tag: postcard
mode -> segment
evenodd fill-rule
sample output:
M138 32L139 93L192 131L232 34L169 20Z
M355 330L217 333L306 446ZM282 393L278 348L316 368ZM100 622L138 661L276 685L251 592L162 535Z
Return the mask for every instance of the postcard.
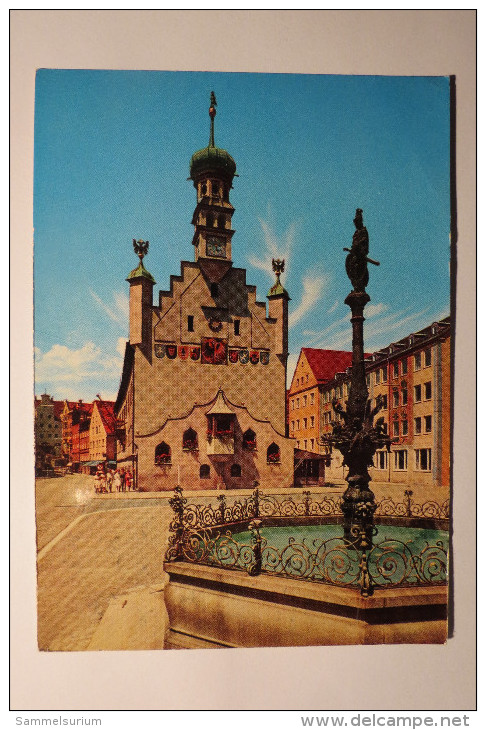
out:
M34 298L36 609L35 663L75 667L81 654L93 669L101 662L145 664L167 670L185 657L219 676L231 655L261 657L262 672L276 657L335 656L371 656L388 648L410 658L420 645L425 668L432 651L457 655L451 529L458 462L453 435L458 325L467 296L457 297L458 223L456 177L457 77L448 71L413 74L326 69L255 73L235 65L231 71L150 70L136 62L119 71L115 65L38 65L35 77L33 208ZM146 691L114 700L118 709L220 708L213 692L184 696L176 686L170 697L148 700ZM84 706L73 694L67 704L75 710Z
M445 642L447 625L451 420L451 126L454 80L448 77L412 77L160 72L44 69L37 71L34 165L35 360L39 650L54 651L239 647Z

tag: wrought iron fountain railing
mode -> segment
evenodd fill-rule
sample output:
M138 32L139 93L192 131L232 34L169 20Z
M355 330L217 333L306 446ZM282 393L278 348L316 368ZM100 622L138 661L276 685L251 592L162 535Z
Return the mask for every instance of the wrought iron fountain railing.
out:
M377 588L446 584L447 580L447 547L443 539L423 540L419 550L413 547L413 540L383 539L369 547L364 535L356 534L352 542L339 536L326 539L288 536L284 545L272 545L262 532L266 527L280 525L317 525L340 522L342 517L340 494L313 497L310 492L303 491L301 500L287 495L279 500L276 496L262 493L257 487L249 498L236 500L230 505L225 494L218 495L218 505L189 504L178 486L170 502L175 514L170 525L169 543L165 558L168 562L177 560L245 571L253 576L263 573L360 589L363 595L369 595ZM385 519L387 524L418 525L447 528L449 513L449 499L441 503L431 501L421 504L413 502L411 490L405 490L403 502L395 502L388 498L379 501L375 514L378 523ZM375 526L374 537L379 532Z

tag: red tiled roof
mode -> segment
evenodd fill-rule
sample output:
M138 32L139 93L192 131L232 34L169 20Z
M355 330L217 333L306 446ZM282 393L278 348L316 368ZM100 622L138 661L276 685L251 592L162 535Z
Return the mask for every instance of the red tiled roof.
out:
M93 408L93 403L77 403L75 405L78 411L82 411L88 415L91 415Z
M352 362L352 352L346 351L331 350L308 348L302 348L302 352L306 357L310 367L316 379L320 382L324 382L330 380L338 372L345 372L347 368L351 366Z
M59 419L60 418L64 408L64 402L62 401L54 401L53 406L54 404L54 417Z
M107 434L111 434L115 431L116 427L116 418L114 412L114 407L115 403L110 401L103 401L97 400L95 402L101 418L104 427Z

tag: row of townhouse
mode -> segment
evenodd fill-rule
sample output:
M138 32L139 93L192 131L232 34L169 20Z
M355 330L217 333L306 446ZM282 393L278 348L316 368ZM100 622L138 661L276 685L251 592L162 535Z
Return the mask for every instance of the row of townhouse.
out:
M73 471L90 473L99 463L116 462L116 420L114 414L114 401L105 401L98 397L93 403L86 403L81 400L74 402L65 400L61 416L62 428L62 454L65 462Z
M383 418L385 431L393 438L390 454L385 448L376 452L370 473L374 481L429 486L448 486L450 479L451 384L450 321L449 316L364 358L369 396L374 407L381 396L382 409L377 417ZM349 394L352 356L351 352L302 348L288 394L288 411L289 435L296 439L296 447L324 458L327 482L342 482L346 473L340 453L335 450L331 453L321 442L321 436L332 431L332 422L339 418L331 404L337 400L344 408Z

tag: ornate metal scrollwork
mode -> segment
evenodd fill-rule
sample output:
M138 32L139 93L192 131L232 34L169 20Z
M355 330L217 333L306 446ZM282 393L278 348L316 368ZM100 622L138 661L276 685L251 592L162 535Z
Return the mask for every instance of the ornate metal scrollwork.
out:
M267 573L302 580L321 581L329 584L359 589L363 596L370 596L376 588L396 587L400 586L441 584L447 581L447 549L443 542L427 543L416 553L409 542L387 538L368 548L369 541L377 535L377 527L369 525L373 512L393 518L404 518L410 513L417 519L444 519L449 505L430 502L421 505L411 502L411 494L406 494L403 502L396 503L389 499L384 499L377 505L372 501L361 501L356 506L356 518L362 522L352 525L349 540L341 537L325 539L313 539L289 537L284 545L271 544L262 533L266 519L274 526L280 519L284 525L299 524L306 518L306 524L321 524L322 517L340 515L340 501L329 496L320 501L314 501L308 491L302 492L303 500L286 497L279 501L274 495L261 494L257 485L250 499L229 504L226 495L218 495L218 506L188 504L180 487L176 488L174 496L168 501L175 512L170 527L171 534L165 560L180 560L245 571L251 576Z

